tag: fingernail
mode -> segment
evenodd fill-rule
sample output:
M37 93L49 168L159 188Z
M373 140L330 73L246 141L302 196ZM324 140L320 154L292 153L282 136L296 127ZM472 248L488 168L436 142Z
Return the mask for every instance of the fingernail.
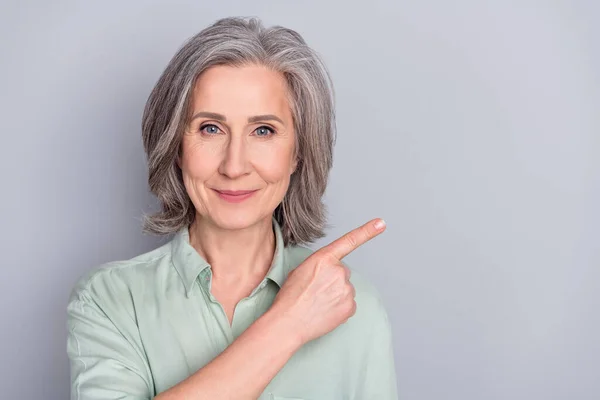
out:
M383 229L386 225L385 221L383 219L379 219L374 225L377 230Z

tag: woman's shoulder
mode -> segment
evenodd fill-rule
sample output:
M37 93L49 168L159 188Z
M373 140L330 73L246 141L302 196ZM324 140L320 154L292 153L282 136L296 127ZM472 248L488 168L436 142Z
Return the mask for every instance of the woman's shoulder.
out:
M91 297L100 297L107 298L115 294L116 291L125 292L130 291L132 285L138 286L143 284L145 280L154 278L161 268L170 263L170 242L150 251L143 253L129 259L112 261L93 266L78 277L72 288L69 300L70 302L79 299Z

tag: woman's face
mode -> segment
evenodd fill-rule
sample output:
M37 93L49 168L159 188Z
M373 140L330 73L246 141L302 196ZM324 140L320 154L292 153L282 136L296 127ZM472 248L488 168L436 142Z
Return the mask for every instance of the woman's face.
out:
M292 116L287 99L287 86L283 75L261 66L250 65L241 67L215 66L203 72L197 80L193 92L190 117L182 141L181 157L179 161L186 190L196 209L197 216L224 229L243 229L271 217L272 213L282 200L289 186L290 178L296 167L295 148L295 135Z

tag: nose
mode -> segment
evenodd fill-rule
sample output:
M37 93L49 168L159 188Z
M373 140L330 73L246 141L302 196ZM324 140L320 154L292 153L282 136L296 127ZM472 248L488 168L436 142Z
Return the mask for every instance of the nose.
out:
M247 144L244 137L241 135L231 135L226 148L225 149L223 159L219 167L219 172L231 179L234 179L249 173L250 169L249 163L247 159Z

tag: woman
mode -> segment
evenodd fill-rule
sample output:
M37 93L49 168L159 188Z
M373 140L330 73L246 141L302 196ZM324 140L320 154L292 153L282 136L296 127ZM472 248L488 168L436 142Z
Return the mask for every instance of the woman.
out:
M68 305L68 353L71 365L71 391L73 399L393 399L397 397L390 327L385 309L375 288L339 261L347 254L386 229L383 221L377 218L314 253L301 245L323 236L324 208L321 200L331 166L334 125L333 95L328 75L319 58L295 31L279 27L265 29L257 19L227 18L218 21L189 40L172 59L148 99L143 118L143 140L149 166L149 185L162 204L161 212L146 219L146 230L160 234L175 233L172 241L157 249L127 261L108 264L93 270L76 284Z

